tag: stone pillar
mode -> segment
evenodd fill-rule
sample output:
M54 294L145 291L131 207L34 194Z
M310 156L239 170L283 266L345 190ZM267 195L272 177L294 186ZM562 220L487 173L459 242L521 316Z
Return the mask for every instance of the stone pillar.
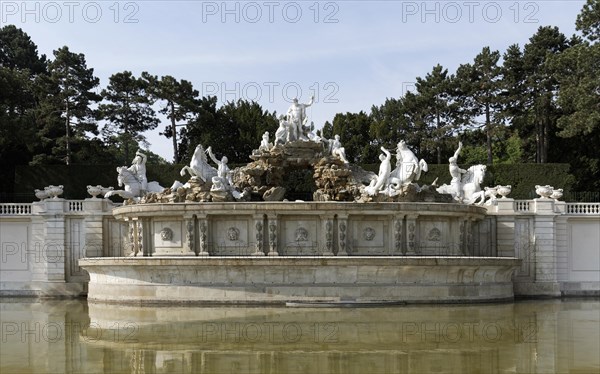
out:
M199 216L198 219L198 240L199 246L197 254L199 256L209 256L207 239L208 233L208 221L206 216Z
M497 205L490 208L495 208L497 213L496 229L497 247L497 256L502 257L515 257L515 206L514 199L510 198L501 198L497 200Z
M269 249L268 256L280 256L277 250L278 242L278 223L277 216L273 215L268 217L268 235Z
M554 200L545 198L534 199L535 208L534 225L535 251L535 282L531 286L537 295L556 296L560 296L560 288L557 280L556 263L556 223L555 221L557 214L555 213Z
M348 256L347 241L348 223L348 219L347 215L338 215L337 221L338 229L338 249L337 256Z
M258 215L253 217L254 228L255 232L255 251L251 254L254 256L265 256L264 239L264 233L265 229L264 224L264 219L262 215Z
M103 211L104 201L96 198L86 198L83 203L83 209L86 214L84 223L85 241L85 257L102 257L103 255L102 251L103 247L103 220L104 216ZM77 262L78 258L73 257L72 260Z
M326 216L321 218L322 226L323 234L322 234L324 246L323 251L323 256L334 256L333 249L333 244L334 240L333 233L333 217Z
M47 282L65 282L65 223L64 208L65 200L61 198L52 198L44 200L44 210L41 214L43 221L43 225L41 241L34 244L37 253L39 247L41 255L38 258L41 262L46 274L41 275L43 280Z

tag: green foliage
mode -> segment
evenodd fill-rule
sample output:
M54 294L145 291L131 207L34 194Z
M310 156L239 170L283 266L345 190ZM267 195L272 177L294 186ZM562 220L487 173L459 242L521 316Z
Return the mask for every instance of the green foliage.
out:
M587 0L587 2L583 7L581 13L577 16L576 25L577 30L581 31L585 37L592 42L596 42L600 40L600 1L596 0Z
M272 140L279 123L274 114L262 109L258 103L241 100L230 102L220 108L217 108L217 97L204 97L199 101L196 117L190 121L180 136L181 140L180 147L183 162L188 162L191 158L197 145L201 144L206 148L210 145L214 150L218 159L224 155L228 157L229 163L245 163L249 161L248 157L259 145L264 131L269 131Z
M146 80L150 95L155 99L164 103L164 106L158 112L167 116L169 123L161 134L172 140L174 155L174 163L179 163L178 140L178 133L177 129L179 122L184 121L188 122L193 119L193 115L197 110L199 92L193 88L192 84L185 80L179 81L173 77L168 75L159 79L155 76L152 76L146 72L142 72L142 78Z
M153 101L148 92L148 82L141 78L136 78L129 70L119 73L113 74L109 79L109 85L102 92L104 102L98 107L98 116L108 121L102 131L105 141L116 146L122 146L124 150L125 160L129 160L132 153L131 143L147 145L147 141L143 133L158 127L158 120L152 107Z

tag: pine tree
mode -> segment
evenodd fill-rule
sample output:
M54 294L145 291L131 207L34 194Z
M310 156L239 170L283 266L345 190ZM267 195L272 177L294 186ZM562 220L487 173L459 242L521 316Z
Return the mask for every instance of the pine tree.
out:
M147 91L147 82L143 79L134 77L130 70L114 74L109 78L109 85L102 92L102 96L105 102L99 105L98 115L108 122L101 131L106 141L121 146L123 150L124 162L129 162L132 148L139 147L140 143L147 146L147 142L143 132L157 128L159 122L155 112L152 108L153 102Z

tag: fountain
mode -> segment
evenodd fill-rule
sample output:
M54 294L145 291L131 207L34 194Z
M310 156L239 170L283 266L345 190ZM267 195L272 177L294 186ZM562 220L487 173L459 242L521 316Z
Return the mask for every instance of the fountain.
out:
M107 195L119 194L127 198L126 204L113 210L113 216L127 224L129 255L124 257L82 259L78 263L90 273L88 299L92 301L127 303L247 303L251 304L314 303L470 302L513 299L512 275L521 262L517 258L496 258L492 248L487 247L486 209L469 203L486 196L479 186L485 167L476 169L464 181L459 177L470 172L454 168L452 186L417 185L420 175L428 170L426 162L417 158L402 140L398 143L396 168L392 169L390 151L382 147L378 174L370 173L348 162L339 137L324 140L310 131L305 111L308 104L293 103L287 116L282 116L273 144L266 132L260 145L249 157L254 161L243 167L230 171L225 155L218 159L210 147L198 146L190 164L182 169L181 174L192 176L185 184L176 181L170 188L154 192L144 188L145 176L130 187L123 175L132 168L119 167L119 178L126 186L125 191L110 191ZM284 181L289 172L300 169L312 170L316 188L312 201L286 201ZM136 170L145 169L137 158ZM217 167L210 166L207 154Z

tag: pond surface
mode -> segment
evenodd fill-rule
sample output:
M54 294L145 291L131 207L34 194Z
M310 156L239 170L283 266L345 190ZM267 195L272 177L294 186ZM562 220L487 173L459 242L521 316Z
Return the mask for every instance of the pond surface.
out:
M360 308L211 307L140 307L94 304L81 300L31 302L21 299L0 299L1 338L0 373L11 373L327 373L591 373L600 371L600 302L596 299L544 300L497 304L457 305L431 305Z

